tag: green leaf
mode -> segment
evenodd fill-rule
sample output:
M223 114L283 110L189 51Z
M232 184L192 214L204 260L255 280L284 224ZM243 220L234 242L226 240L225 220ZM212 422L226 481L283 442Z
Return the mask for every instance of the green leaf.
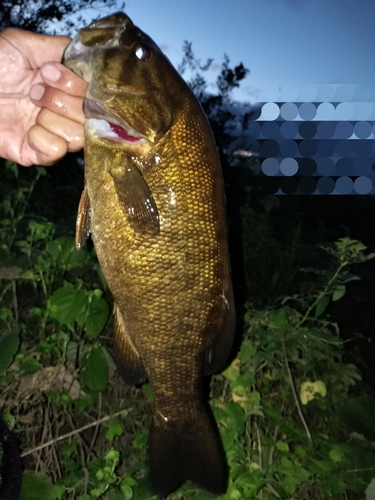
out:
M366 489L365 493L366 495L366 500L375 500L375 478L373 478L371 482Z
M240 375L240 367L241 363L240 359L236 358L232 362L222 373L222 374L227 380L231 382L235 382Z
M315 307L315 317L317 318L322 315L325 310L327 307L330 301L330 299L329 295L323 295L319 300Z
M330 457L332 461L337 462L341 462L345 457L345 451L342 447L338 446L334 446L330 451L329 453L329 457Z
M144 394L145 394L148 400L148 401L152 403L154 400L154 398L151 386L149 383L146 383L142 385L142 390Z
M57 290L49 299L48 304L50 317L57 320L60 324L72 327L76 321L81 326L83 322L88 305L88 293L81 289L75 289L72 284L66 284Z
M86 332L89 336L96 339L103 329L108 319L110 311L109 306L105 299L101 297L99 298L94 294L91 301L89 309L88 317L84 328Z
M252 363L253 359L257 352L257 345L256 345L252 342L248 340L245 340L242 344L240 351L241 356L241 360L245 363L250 361Z
M337 301L342 298L345 294L346 293L346 289L345 285L339 285L333 293L332 296L332 301Z
M64 445L63 444L62 450L62 454L67 458L71 457L72 454L76 451L78 443L76 439L72 439L72 441L71 442Z
M149 433L148 429L142 428L137 431L137 432L132 444L135 449L143 449L146 445L148 439Z
M53 493L54 497L53 498L57 500L62 500L66 490L64 486L59 484L55 484L53 487Z
M245 414L241 406L237 404L233 403L228 403L227 407L227 411L228 415L227 424L234 428L237 434L241 436L244 431L245 419Z
M101 348L97 346L94 346L84 363L83 368L82 377L82 381L85 386L90 390L96 392L101 392L105 390L107 386L108 380L108 368L106 360Z
M131 491L131 496L128 496L123 493L124 492L110 490L106 492L106 496L107 500L127 500L132 498L133 494Z
M215 500L215 498L212 494L205 491L199 491L194 495L193 500Z
M133 490L131 487L131 486L125 484L120 486L123 497L126 500L130 500L132 497L133 499Z
M263 478L257 478L253 473L249 472L245 472L244 474L240 475L236 481L236 485L238 485L244 492L245 496L239 498L245 498L250 499L255 497L264 484ZM234 498L238 498L237 496Z
M17 326L0 338L0 375L4 374L8 368L12 363L15 356L19 348L20 343L19 334L19 329Z
M303 468L299 465L295 465L295 464L285 457L281 457L281 462L278 466L277 470L285 475L281 482L286 490L289 494L293 494L300 485L310 477L311 473L307 470Z
M305 457L307 453L305 448L301 447L303 446L298 445L296 448L296 451L299 456L304 457Z
M107 440L112 441L116 436L120 436L124 433L124 428L122 424L118 422L111 422L108 430L105 435L105 436Z
M19 500L55 500L53 485L51 480L46 474L42 473L29 473L25 472L22 477L22 482L21 491L20 495Z
M280 329L284 329L288 328L289 324L289 323L288 319L284 310L282 310L275 312L271 313L269 321L269 326L272 327Z
M276 448L281 451L288 452L289 450L289 445L286 443L282 441L277 441L276 444Z

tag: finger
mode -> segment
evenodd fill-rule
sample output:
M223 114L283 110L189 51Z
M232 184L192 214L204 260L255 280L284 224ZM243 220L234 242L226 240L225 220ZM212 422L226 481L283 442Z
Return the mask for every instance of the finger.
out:
M67 93L72 95L84 97L87 87L87 83L82 79L77 76L62 64L58 63L46 63L41 68L40 73L43 81L52 87L57 88Z
M9 28L3 31L1 35L12 43L16 48L20 48L27 58L31 63L32 67L39 68L45 63L49 61L61 61L64 50L71 40L71 38L66 36L62 36L39 34L29 31L13 28Z
M72 152L78 151L83 148L84 142L84 129L83 125L75 121L59 115L46 108L42 108L37 116L36 123L45 128L45 129L62 138L67 142L69 151Z
M28 142L30 147L36 151L37 164L42 165L50 165L52 164L64 156L68 150L68 144L64 139L54 134L37 123L28 130Z
M58 89L50 87L44 84L36 84L31 87L29 95L34 104L42 108L46 108L59 115L64 116L72 120L82 124L84 123L84 116L82 108L83 98L70 95Z

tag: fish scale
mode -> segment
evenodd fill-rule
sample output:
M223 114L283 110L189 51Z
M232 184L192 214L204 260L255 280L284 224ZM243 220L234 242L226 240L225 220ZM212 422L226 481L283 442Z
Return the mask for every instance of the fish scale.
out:
M87 236L91 233L102 270L114 298L115 329L114 354L119 371L126 383L137 384L149 379L154 395L154 415L148 442L151 488L160 495L166 495L188 480L209 491L218 494L226 492L227 468L219 435L202 394L202 377L220 368L226 359L232 344L234 328L234 309L226 230L224 186L217 151L207 119L192 92L154 42L123 13L117 13L96 22L80 31L65 51L65 64L89 82L85 103L85 188L81 199L77 221L77 246L81 247Z

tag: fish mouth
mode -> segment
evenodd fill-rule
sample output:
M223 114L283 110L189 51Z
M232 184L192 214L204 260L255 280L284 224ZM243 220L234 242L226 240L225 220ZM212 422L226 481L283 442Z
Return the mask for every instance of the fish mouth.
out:
M138 143L143 140L150 142L149 138L133 128L128 122L113 115L100 103L86 97L83 104L83 110L86 120L96 124L95 128L98 134L107 139L116 142L122 142L134 144Z

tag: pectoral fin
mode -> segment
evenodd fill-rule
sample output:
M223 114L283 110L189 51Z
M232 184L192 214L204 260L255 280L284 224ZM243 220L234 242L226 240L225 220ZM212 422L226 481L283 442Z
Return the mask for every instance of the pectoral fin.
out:
M127 385L132 386L143 382L148 378L141 358L130 337L127 332L122 316L118 308L115 303L114 312L115 325L114 332L114 356L119 373Z
M131 226L137 232L146 234L155 235L159 234L160 230L159 213L151 192L139 169L130 161L124 166L110 169L110 173L113 178L118 199L121 204Z
M90 202L86 187L82 192L79 204L76 222L76 248L80 250L88 238L91 232L91 215Z

